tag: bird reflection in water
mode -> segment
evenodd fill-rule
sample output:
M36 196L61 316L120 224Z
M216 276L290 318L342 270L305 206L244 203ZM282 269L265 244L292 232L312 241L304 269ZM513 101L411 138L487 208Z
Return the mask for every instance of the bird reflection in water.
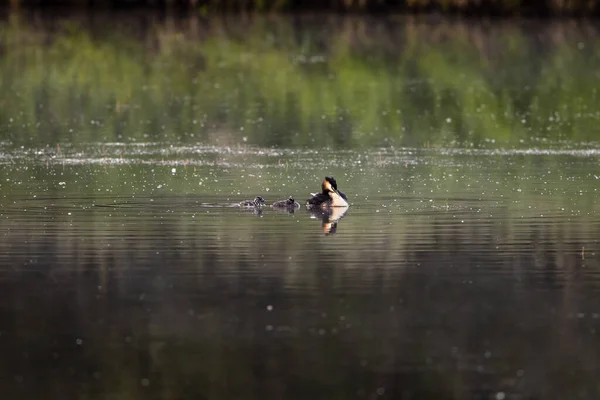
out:
M263 213L263 208L261 207L252 208L248 207L249 208L242 208L241 210L242 212L250 214L251 213L258 217L262 217Z
M343 218L348 212L348 207L326 207L319 209L309 209L310 215L311 213L311 218L320 219L322 222L322 227L323 233L327 235L336 233L339 220Z

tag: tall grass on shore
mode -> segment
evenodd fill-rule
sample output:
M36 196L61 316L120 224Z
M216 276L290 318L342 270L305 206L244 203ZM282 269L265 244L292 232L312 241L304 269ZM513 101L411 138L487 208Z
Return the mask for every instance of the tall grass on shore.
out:
M599 87L596 70L600 49L596 27L566 22L548 24L516 23L471 24L448 21L433 23L416 18L307 18L253 17L168 19L140 25L104 20L93 22L72 19L54 20L50 29L46 22L17 16L0 23L0 83L0 139L18 144L98 141L165 140L172 142L223 141L271 146L302 147L445 146L454 143L477 146L490 144L519 146L532 140L577 143L598 140L600 114L591 106L598 103Z
M109 0L1 0L4 4L16 8L56 5L79 8L84 7L93 9L142 7L150 9L173 8L199 13L230 11L256 11L260 12L313 11L358 12L392 12L415 13L430 12L472 15L523 15L534 16L578 15L583 16L600 13L600 0L544 0L535 2L520 0Z

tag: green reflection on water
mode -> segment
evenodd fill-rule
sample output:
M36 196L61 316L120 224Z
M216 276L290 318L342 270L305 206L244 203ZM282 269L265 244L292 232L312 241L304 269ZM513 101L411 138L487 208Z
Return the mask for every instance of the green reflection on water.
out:
M29 16L14 15L0 24L0 83L0 137L16 144L49 144L91 141L155 141L295 147L340 147L473 145L478 146L571 146L597 139L599 113L592 107L598 101L598 44L596 28L564 22L531 24L507 23L471 24L443 20L437 24L417 19L369 19L330 17L238 17L223 19L153 19L111 20L108 16L62 18L29 24Z

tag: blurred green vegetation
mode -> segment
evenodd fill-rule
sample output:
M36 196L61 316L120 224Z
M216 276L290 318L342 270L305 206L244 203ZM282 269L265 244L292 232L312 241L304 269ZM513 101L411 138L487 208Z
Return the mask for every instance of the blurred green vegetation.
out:
M598 98L600 83L597 68L600 49L597 27L583 22L467 22L421 18L240 16L217 18L191 18L115 17L107 13L48 18L43 14L14 14L0 23L0 139L18 145L34 145L105 141L167 141L173 143L246 144L281 147L323 147L362 148L394 145L424 147L447 146L594 146L600 132Z
M575 0L561 1L545 0L534 2L519 0L4 0L4 4L8 4L14 8L37 6L59 5L73 7L87 7L93 9L110 7L117 8L145 7L150 9L173 8L194 12L204 13L226 11L256 11L260 12L303 11L373 12L427 12L458 13L470 15L533 15L540 16L563 15L585 15L596 14L600 9L600 3L596 0Z

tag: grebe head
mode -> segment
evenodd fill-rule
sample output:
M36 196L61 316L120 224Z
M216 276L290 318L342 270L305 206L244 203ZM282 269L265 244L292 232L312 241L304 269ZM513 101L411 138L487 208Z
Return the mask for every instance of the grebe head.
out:
M347 197L342 193L337 190L337 184L336 180L332 177L325 177L324 182L323 180L322 186L323 194L327 195L331 200L331 206L348 207Z
M337 183L334 177L326 177L325 179L329 180L329 181L334 189L337 190Z
M265 204L264 203L266 202L264 198L260 196L257 196L254 200L255 205Z
M328 195L330 195L330 193L337 193L339 196L339 193L337 189L337 183L334 177L325 177L324 181L322 183L322 193Z
M328 193L337 191L337 185L336 180L332 177L325 177L324 181L322 183L322 193L324 194L328 194Z

